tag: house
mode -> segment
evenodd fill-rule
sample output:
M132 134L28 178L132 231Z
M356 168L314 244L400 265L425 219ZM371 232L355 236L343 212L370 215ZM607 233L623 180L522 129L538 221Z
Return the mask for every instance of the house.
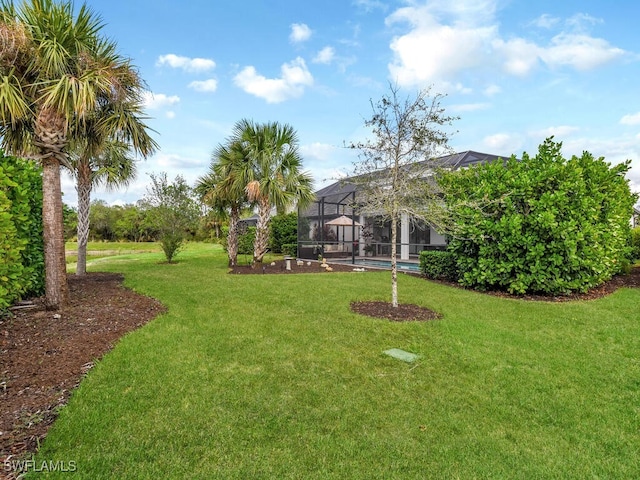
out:
M308 209L298 211L298 254L299 258L316 259L320 254L326 257L389 256L391 252L391 222L383 222L375 216L364 216L357 209L357 186L347 178L332 184L316 192L316 200ZM418 256L421 250L446 248L446 238L432 226L411 221L405 216L398 227L398 236L397 251L401 260L407 260L414 256ZM471 151L464 151L436 158L437 163L447 169L460 169L487 162L504 161L507 157ZM336 225L336 219L344 216L352 220L347 224L343 221Z

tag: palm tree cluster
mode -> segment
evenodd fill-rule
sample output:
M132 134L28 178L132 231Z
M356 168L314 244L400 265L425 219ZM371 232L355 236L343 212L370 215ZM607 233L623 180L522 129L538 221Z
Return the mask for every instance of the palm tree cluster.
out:
M83 4L76 13L72 1L28 0L17 7L11 0L1 0L0 5L0 133L2 147L12 155L35 159L41 162L43 169L43 216L45 247L45 287L47 306L54 309L65 303L68 295L64 246L60 167L65 166L77 177L79 200L79 225L79 241L86 247L90 187L101 178L106 181L120 183L131 177L134 172L132 154L149 155L157 148L144 122L143 101L144 83L130 60L118 53L116 44L101 35L102 20ZM80 273L84 273L84 265L80 265Z
M258 218L252 265L260 264L268 250L269 224L273 207L280 213L296 203L303 207L309 205L314 199L311 176L302 170L302 159L299 152L297 134L290 125L273 122L260 124L244 119L237 122L230 137L215 149L208 173L197 181L196 190L204 202L221 215L227 216L229 221L228 247L229 265L233 266L237 264L238 242L238 222L243 208L250 207L257 209Z

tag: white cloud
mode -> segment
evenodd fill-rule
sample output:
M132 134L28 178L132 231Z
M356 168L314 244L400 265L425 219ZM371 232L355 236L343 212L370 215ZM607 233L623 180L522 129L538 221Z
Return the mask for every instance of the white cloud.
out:
M321 50L316 55L313 60L314 63L329 64L334 60L335 56L335 52L334 48L330 46L326 46Z
M180 170L187 169L202 168L207 162L200 159L187 158L174 154L159 153L154 156L155 164L166 169L171 169Z
M302 145L300 148L300 152L303 157L310 157L316 160L324 161L328 161L332 160L335 156L336 147L332 145L318 142L314 142L314 143L306 145Z
M200 92L215 92L217 89L218 83L216 79L210 79L202 81L194 81L189 84L189 88L193 89Z
M312 172L314 179L314 188L319 189L348 175L345 166L351 165L357 157L357 152L353 150L339 147L325 143L317 142L300 146L300 152L304 159L304 164L305 168Z
M573 126L561 125L559 126L553 126L543 129L533 131L529 134L533 137L542 139L540 141L549 137L554 136L556 141L562 141L564 136L565 137L578 132L581 128Z
M166 118L170 119L174 119L176 115L177 114L173 111L167 111L165 114Z
M538 65L541 49L535 44L520 38L511 39L507 41L498 38L493 41L492 46L493 50L500 56L503 69L508 73L517 76L524 76L528 74Z
M159 66L164 66L166 65L173 68L179 68L189 72L202 72L214 69L216 65L214 60L202 58L192 58L170 54L165 55L161 55L155 64Z
M484 59L484 47L495 35L496 26L472 27L463 27L441 24L428 7L406 7L398 10L386 20L390 24L407 21L412 27L409 33L394 38L390 46L395 56L394 62L388 66L392 77L401 85L418 85L430 82L450 79L457 73L468 68L481 66Z
M553 38L549 47L540 51L540 58L552 67L570 66L580 71L592 70L619 58L625 55L625 51L619 48L613 47L605 40L584 35L572 34L563 34L558 35Z
M464 112L471 112L475 111L484 110L490 108L490 104L486 103L471 103L469 104L463 104L453 105L450 107L451 111L455 113Z
M295 23L291 25L291 32L289 38L292 43L300 43L309 40L312 34L312 30L305 24L299 24Z
M428 0L423 3L411 2L410 6L398 9L385 20L389 26L408 25L407 31L393 38L389 46L395 55L388 67L391 77L402 86L423 85L427 83L449 84L459 75L472 69L489 71L498 68L511 75L522 76L530 74L542 62L552 68L568 68L583 71L595 69L626 56L627 52L612 45L604 39L594 37L587 33L585 27L600 21L587 15L577 15L565 21L566 31L558 33L546 42L535 41L522 37L503 37L499 30L500 23L496 17L498 0L474 1L462 1ZM560 23L559 19L543 15L533 22L538 26L548 28Z
M167 96L166 94L149 92L148 91L144 93L144 99L143 99L145 107L149 109L158 109L178 104L181 99L177 96Z
M489 151L493 152L497 152L497 154L509 155L514 154L519 155L523 144L522 138L520 136L506 133L499 133L485 137L482 142L484 146L488 148Z
M548 14L543 14L532 22L531 21L531 25L541 28L549 29L552 28L560 23L560 18L552 16Z
M487 96L491 97L501 92L502 90L500 86L496 85L490 85L485 89L483 93Z
M305 63L301 57L298 57L290 62L281 66L281 78L267 78L257 73L256 69L252 66L248 66L241 70L234 78L235 84L246 92L264 99L269 103L279 103L292 98L299 98L304 92L304 87L313 85L314 80Z
M622 117L619 123L623 125L639 125L640 123L640 112L633 114L629 114Z
M572 29L579 32L586 31L588 27L594 25L603 23L603 20L584 13L579 13L574 15L566 20L566 25Z
M382 1L378 0L354 0L353 4L367 12L374 11L372 10L379 9L385 12L388 8L388 4Z

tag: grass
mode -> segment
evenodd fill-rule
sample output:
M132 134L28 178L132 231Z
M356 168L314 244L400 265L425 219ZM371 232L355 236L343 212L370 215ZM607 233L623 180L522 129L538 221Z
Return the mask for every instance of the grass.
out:
M88 266L103 258L128 254L142 253L161 252L161 247L159 243L155 242L88 242L87 249L87 264ZM77 242L65 242L65 249L67 253L66 258L67 265L70 271L74 271L77 260L77 253L78 246Z
M127 285L168 305L168 312L125 338L85 378L46 439L35 461L76 461L79 478L235 478L240 479L507 478L637 478L640 473L640 291L623 289L607 298L589 302L535 303L487 296L400 275L400 301L421 304L444 314L443 320L426 323L393 323L354 315L348 305L354 300L390 300L389 273L336 273L328 275L227 276L225 256L217 246L191 244L174 265L160 264L162 253L134 254L110 258L99 264L100 270L124 271ZM421 355L417 363L406 364L381 353L390 348L399 348Z

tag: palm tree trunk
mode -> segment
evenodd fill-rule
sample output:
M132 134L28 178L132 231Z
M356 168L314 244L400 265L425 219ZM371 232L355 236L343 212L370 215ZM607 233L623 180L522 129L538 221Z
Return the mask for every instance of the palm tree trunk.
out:
M252 266L256 267L256 264L261 263L268 247L268 227L269 217L271 209L271 205L268 198L262 198L259 200L258 215L258 219L256 227L256 236L254 246L254 256Z
M60 176L60 163L54 158L50 157L42 160L43 170L43 227L45 262L45 300L46 308L50 310L57 310L68 302L68 288L66 270L62 200Z
M397 249L396 245L397 237L397 220L396 216L392 216L391 223L391 268L392 278L392 307L397 308L398 306L398 298L397 275Z
M78 214L77 237L78 242L76 276L82 276L86 274L87 247L89 232L90 197L92 186L91 170L88 165L83 161L78 167L77 172L77 181L76 188L78 196Z
M227 241L227 248L229 260L229 267L233 267L237 264L238 244L238 231L239 211L239 207L233 206L231 210L229 221L229 231Z

